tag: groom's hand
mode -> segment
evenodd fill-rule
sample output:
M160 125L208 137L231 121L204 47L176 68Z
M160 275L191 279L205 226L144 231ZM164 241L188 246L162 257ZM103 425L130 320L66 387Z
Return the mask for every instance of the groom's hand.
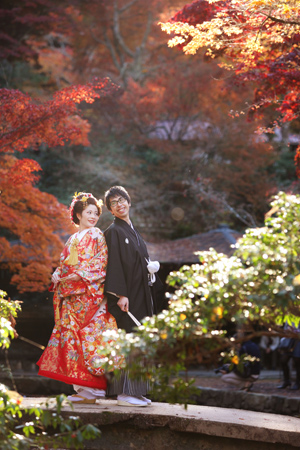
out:
M127 297L123 296L121 296L118 301L117 304L120 308L122 311L127 312L129 308L129 299Z

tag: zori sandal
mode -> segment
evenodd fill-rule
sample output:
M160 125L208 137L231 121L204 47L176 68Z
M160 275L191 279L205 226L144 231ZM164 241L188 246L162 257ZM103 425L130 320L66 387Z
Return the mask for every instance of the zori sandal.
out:
M74 394L72 395L67 397L72 403L81 404L93 404L96 402L96 398L92 399L88 399L78 394Z

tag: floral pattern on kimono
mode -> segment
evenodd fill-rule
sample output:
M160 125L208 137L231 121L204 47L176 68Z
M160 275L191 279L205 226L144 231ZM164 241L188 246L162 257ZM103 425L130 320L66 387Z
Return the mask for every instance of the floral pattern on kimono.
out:
M75 384L102 389L106 389L106 381L101 363L101 350L106 344L103 337L103 332L107 330L118 330L114 317L107 310L106 299L104 295L104 284L107 262L107 246L102 232L97 228L89 228L82 238L78 232L70 237L65 246L61 255L60 264L56 271L61 277L61 281L55 286L53 298L55 325L47 347L38 362L40 375L59 380L69 384ZM77 265L68 265L68 259L70 255L71 242L79 236L79 242L77 246L78 260ZM80 281L70 281L63 278L75 273L80 276ZM117 356L111 369L119 368L121 361Z

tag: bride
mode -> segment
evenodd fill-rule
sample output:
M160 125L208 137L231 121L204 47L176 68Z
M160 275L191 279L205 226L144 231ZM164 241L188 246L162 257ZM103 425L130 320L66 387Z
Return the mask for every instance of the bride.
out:
M60 264L53 274L50 290L54 290L54 313L55 325L47 347L38 362L40 375L58 380L68 384L72 384L77 393L67 398L75 403L95 403L96 398L104 397L107 384L104 370L101 366L101 350L105 345L102 335L105 330L118 330L114 317L107 310L106 298L103 291L106 273L107 257L107 247L103 233L96 226L102 211L102 202L97 200L91 193L80 193L74 195L70 208L70 219L78 227L78 231L69 238L61 254ZM116 357L112 366L111 370L118 368L121 361Z

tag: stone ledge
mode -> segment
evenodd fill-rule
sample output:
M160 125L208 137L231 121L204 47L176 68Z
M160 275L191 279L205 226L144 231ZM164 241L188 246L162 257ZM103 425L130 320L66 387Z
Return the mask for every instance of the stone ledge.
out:
M275 395L247 392L228 388L222 389L203 387L199 386L199 395L193 399L197 405L210 406L247 410L295 416L300 416L300 396L291 397L287 397L283 395ZM56 395L62 393L68 395L74 392L73 387L64 383L44 377L36 376L21 376L15 375L14 379L18 392L22 395L35 396ZM0 381L13 389L13 385L10 379L6 377L0 377Z
M294 416L300 416L300 397L284 397L286 396L264 394L241 391L233 389L220 389L199 387L199 395L194 399L197 405L215 406L217 407L238 409L255 411L279 414Z
M120 449L139 448L147 449L172 448L167 446L139 446L138 442L141 438L145 440L145 431L149 439L159 430L167 431L166 436L170 436L176 444L176 436L181 436L187 443L190 438L197 441L206 442L206 449L228 449L239 448L243 444L243 450L254 448L254 441L256 450L268 450L272 448L288 450L299 446L300 438L300 419L294 417L242 410L193 405L189 405L187 409L179 405L172 405L161 403L153 403L150 407L142 408L117 406L115 400L104 400L94 405L76 405L73 410L68 406L63 407L63 415L79 415L83 423L94 423L102 430L101 446L88 448L108 449L111 444L112 436L119 433L123 443ZM47 398L24 398L22 405L25 408L45 402ZM210 437L214 437L214 443L210 446L208 442ZM174 444L174 449L188 448ZM204 447L198 447L193 444L195 449ZM135 445L131 445L133 438Z

